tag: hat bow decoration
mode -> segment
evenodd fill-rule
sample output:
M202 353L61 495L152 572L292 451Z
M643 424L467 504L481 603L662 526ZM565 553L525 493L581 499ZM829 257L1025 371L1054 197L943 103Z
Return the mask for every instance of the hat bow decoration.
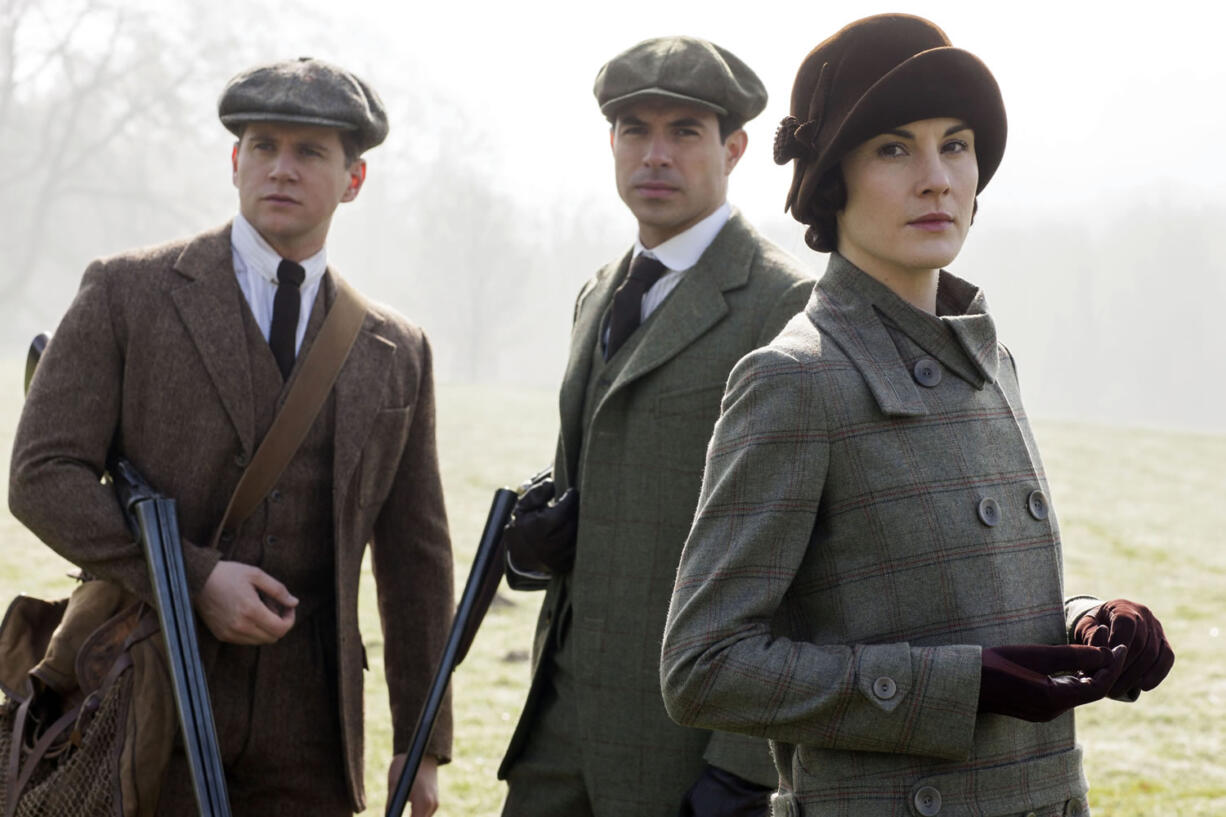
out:
M783 165L795 158L805 162L815 160L819 154L819 133L821 128L833 71L829 71L829 62L823 64L811 98L809 108L810 118L803 123L794 115L787 115L782 119L775 136L773 154L775 164Z

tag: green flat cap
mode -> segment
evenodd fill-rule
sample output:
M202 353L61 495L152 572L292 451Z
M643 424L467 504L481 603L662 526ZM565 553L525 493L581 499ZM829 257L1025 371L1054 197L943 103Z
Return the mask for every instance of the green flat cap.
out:
M612 121L621 107L645 98L660 97L701 105L742 125L763 111L767 101L767 92L757 75L734 54L710 42L696 38L676 36L645 40L613 58L600 69L593 89L602 113Z
M381 143L388 133L388 122L383 104L371 87L353 74L339 67L313 58L302 58L259 66L240 73L228 82L219 99L218 112L221 123L238 136L245 124L261 121L284 122L317 125L355 132L360 150L364 151Z

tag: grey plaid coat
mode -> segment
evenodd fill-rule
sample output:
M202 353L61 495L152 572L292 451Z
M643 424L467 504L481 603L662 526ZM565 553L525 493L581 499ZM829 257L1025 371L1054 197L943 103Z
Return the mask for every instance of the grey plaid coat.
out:
M730 370L744 354L768 342L802 308L815 282L791 258L757 233L736 211L696 264L598 376L592 373L602 319L629 266L629 254L604 268L583 289L577 302L569 361L559 397L561 426L554 474L560 490L576 485L581 495L577 550L573 573L550 582L537 626L532 686L500 772L505 777L535 725L541 694L549 683L553 652L567 639L577 664L575 693L586 780L597 814L672 815L707 762L764 784L775 780L765 740L676 726L665 712L659 689L659 647L679 555L697 503L706 447Z
M733 371L709 451L698 512L683 553L664 637L661 673L666 706L677 722L771 738L781 784L772 806L778 815L977 815L1080 813L1087 789L1070 713L1044 724L976 713L982 646L1017 643L1065 643L1067 637L1058 528L1047 503L1048 484L1020 401L1013 359L998 341L981 292L950 274L941 273L937 318L915 309L835 253L808 304L771 345L747 356Z

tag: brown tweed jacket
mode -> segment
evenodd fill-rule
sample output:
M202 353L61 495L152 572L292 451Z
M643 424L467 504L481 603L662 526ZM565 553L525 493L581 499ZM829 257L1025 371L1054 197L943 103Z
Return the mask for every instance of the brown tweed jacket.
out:
M98 483L108 449L116 444L155 487L177 500L189 586L198 591L220 554L207 546L234 487L256 446L251 374L243 324L244 301L234 276L228 225L192 239L94 262L47 350L28 396L14 443L9 499L12 512L52 548L94 575L115 581L147 600L150 596L144 561L127 528L110 488ZM397 751L405 751L452 614L452 559L436 458L431 357L425 334L390 309L369 304L363 328L333 388L334 428L330 479L335 554L340 713L346 767L354 809L363 807L363 645L356 615L360 568L366 544L371 543L384 635L384 655ZM442 714L430 751L445 757L450 754L450 710Z
M769 347L745 357L733 372L710 446L699 509L682 556L664 638L661 675L667 709L678 722L770 737L780 778L776 815L1003 815L1038 809L1045 815L1083 808L1086 789L1070 713L1042 725L977 713L981 647L1012 643L1063 643L1067 640L1058 529L1047 502L1047 481L1019 397L1014 363L997 338L981 292L942 272L937 318L915 309L835 253L806 308Z
M551 656L560 639L568 639L576 665L576 703L584 747L585 776L599 813L675 814L683 794L703 770L704 760L750 779L773 784L774 776L764 740L679 727L668 719L660 696L658 666L660 639L679 555L698 497L705 449L729 372L739 357L770 340L803 305L814 282L793 259L762 237L736 211L700 259L593 383L592 369L602 319L628 269L629 255L605 267L585 286L578 299L568 365L560 393L561 430L554 473L560 489L574 484L580 490L580 514L574 572L549 584L538 623L533 678L528 700L501 768L503 775L515 760L534 724L537 703L548 682Z

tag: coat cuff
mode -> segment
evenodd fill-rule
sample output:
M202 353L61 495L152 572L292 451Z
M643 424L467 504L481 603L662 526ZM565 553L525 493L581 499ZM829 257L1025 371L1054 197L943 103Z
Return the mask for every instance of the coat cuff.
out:
M1088 595L1077 595L1065 600L1064 605L1066 632L1066 639L1067 643L1073 643L1073 635L1075 626L1078 620L1083 616L1094 611L1102 604L1102 600L1096 597Z
M714 731L711 735L703 755L704 760L710 765L731 773L745 780L774 789L778 787L778 775L767 740L728 732Z
M182 541L182 546L185 571L189 594L193 599L197 596L217 563L221 558L221 552L214 548L196 545L187 541Z

